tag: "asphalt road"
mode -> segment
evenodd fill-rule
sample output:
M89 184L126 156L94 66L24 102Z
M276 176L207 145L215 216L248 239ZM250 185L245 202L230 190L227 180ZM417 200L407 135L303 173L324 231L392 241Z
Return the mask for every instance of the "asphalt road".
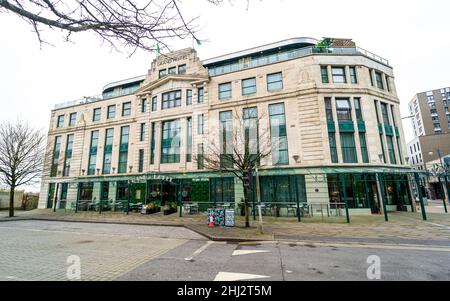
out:
M263 280L369 280L367 272L369 268L369 276L383 280L450 280L450 243L434 245L432 241L414 245L347 242L316 242L312 241L296 242L229 243L211 242L195 233L183 228L59 222L29 221L0 222L0 280L69 280L67 271L73 267L74 261L68 260L73 255L79 258L80 280Z

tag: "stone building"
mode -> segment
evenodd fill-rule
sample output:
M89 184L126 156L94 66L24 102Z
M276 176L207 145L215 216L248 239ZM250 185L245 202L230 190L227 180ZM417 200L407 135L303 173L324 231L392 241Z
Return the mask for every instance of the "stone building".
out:
M353 41L345 39L326 39L321 42L312 38L294 38L201 61L193 48L159 55L153 62L146 75L106 85L101 96L58 105L52 112L49 133L49 153L42 182L39 208L52 207L55 199L60 200L60 206L87 210L101 200L120 210L116 205L130 198L132 204L145 204L151 202L198 202L201 208L208 208L213 203L238 204L243 196L242 183L230 174L206 170L202 163L212 144L224 147L233 137L233 128L243 124L253 124L257 131L266 132L271 155L263 159L258 171L262 202L284 204L295 203L336 205L347 202L352 214L369 214L379 212L384 199L388 210L405 210L411 199L408 176L411 171L405 161L406 151L393 70L386 59L357 47ZM264 139L257 134L252 139Z

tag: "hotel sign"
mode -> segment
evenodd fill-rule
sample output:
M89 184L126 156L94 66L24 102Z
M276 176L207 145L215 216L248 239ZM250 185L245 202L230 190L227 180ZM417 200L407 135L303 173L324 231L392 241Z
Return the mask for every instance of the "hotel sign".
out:
M177 57L166 57L160 61L157 62L157 66L159 67L160 66L171 64L175 62L181 61L183 60L187 60L189 55L188 54L184 54Z

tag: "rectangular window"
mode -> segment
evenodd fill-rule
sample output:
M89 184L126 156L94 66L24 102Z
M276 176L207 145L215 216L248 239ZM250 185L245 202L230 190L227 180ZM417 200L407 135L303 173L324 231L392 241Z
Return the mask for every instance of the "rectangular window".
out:
M333 83L347 83L345 69L345 67L332 67L332 73Z
M356 147L353 133L340 133L340 137L342 149L343 161L345 163L357 163Z
M197 145L197 168L200 170L204 169L204 148L203 143L201 143Z
M384 124L384 125L389 126L390 126L390 123L388 113L387 104L383 103L381 103L381 108L382 116Z
M180 120L174 120L172 121L167 121L163 122L162 127L163 127L162 131L161 154L161 164L170 163L180 163L180 130L181 132Z
M59 128L63 127L64 123L64 115L59 115L57 118L57 128Z
M151 145L150 164L154 164L155 160L155 153L156 141L155 137L156 131L155 124L156 123L152 122L151 127Z
M181 90L179 90L175 91L169 92L162 94L162 109L168 109L178 107L182 106L181 105Z
M391 136L386 136L387 142L388 152L389 154L390 164L397 164L396 161L395 151L394 146L393 137Z
M232 111L219 112L220 126L220 149L221 167L229 168L233 167L232 157L233 153L233 132L232 115Z
M199 104L204 102L204 88L198 88L198 99L197 99Z
M159 78L165 77L167 74L167 69L162 69L164 70L160 70L159 73Z
M378 88L384 90L384 86L382 77L383 77L382 73L376 71L375 73L375 77L377 85Z
M138 170L139 173L142 173L144 169L144 149L140 149L139 151L139 155Z
M187 134L186 153L186 162L192 162L192 119L193 118L189 117L187 119Z
M331 97L327 97L326 96L325 101L326 117L328 122L333 122L334 120L332 109Z
M56 136L55 139L53 152L53 156L51 169L50 176L52 177L56 177L57 175L58 162L60 157L61 145L61 136Z
M336 101L336 107L337 117L339 121L352 121L351 108L350 100L347 98L337 98Z
M91 134L91 138L89 154L88 171L88 175L95 175L96 165L97 152L98 148L99 131L92 131Z
M247 95L257 94L256 93L256 77L242 80L242 95L246 96Z
M79 192L80 200L85 201L91 201L93 196L93 193L94 183L80 183L79 186Z
M198 133L199 135L203 135L204 133L204 114L199 114L198 117Z
M120 147L119 152L118 173L127 173L128 151L129 135L130 131L130 127L128 126L121 127Z
M335 133L331 132L329 132L329 142L330 146L331 162L334 163L338 163L338 157L337 150Z
M118 181L116 185L117 186L116 195L116 200L121 201L123 201L127 200L130 194L130 186L128 182L126 181Z
M101 117L101 108L95 108L93 111L93 122L97 122L100 121Z
M288 147L287 132L285 116L285 112L284 103L275 104L269 105L270 128L272 147L272 157L273 165L289 165Z
M283 88L283 80L282 73L280 72L278 73L276 73L267 75L267 89L269 92L282 90Z
M227 83L219 84L219 100L223 100L230 99L232 96L232 85L230 81L229 83Z
M168 74L176 74L177 70L177 68L176 67L172 67L168 69Z
M192 90L186 90L186 104L187 106L192 105Z
M353 66L349 68L350 75L350 79L352 84L356 84L358 83L357 78L356 67L353 67Z
M148 99L144 98L142 99L141 100L141 113L143 113L147 112L147 100Z
M140 126L140 140L141 142L145 140L146 130L146 123L141 123Z
M361 101L359 97L358 98L354 98L355 108L356 117L358 121L363 121L362 111L361 106Z
M69 126L74 126L76 124L77 114L78 113L71 113L69 117Z
M361 149L363 163L369 163L369 160L367 146L366 137L365 133L359 133L359 134Z
M122 116L127 116L131 115L131 102L125 102L127 103L123 103L122 112Z
M107 107L107 119L110 119L115 118L116 112L116 107L115 105L111 105Z
M178 74L185 74L186 72L186 66L185 64L183 65L178 66Z
M102 167L103 173L103 174L107 174L106 175L111 173L111 162L113 143L114 134L114 130L115 129L111 128L110 129L106 129L105 139L104 148L103 169Z
M157 110L157 96L154 96L152 99L152 112L158 111Z
M327 84L329 83L328 68L327 66L321 66L321 71L322 83Z
M70 135L67 135L66 149L65 154L65 159L63 171L63 176L65 177L69 177L70 165L72 157L73 148L74 136L73 134L68 134Z
M256 106L251 108L247 108L243 110L244 134L245 151L244 155L247 154L249 155L252 161L257 161L255 160L258 156L259 152L259 134L258 127L259 129L258 120L258 111Z

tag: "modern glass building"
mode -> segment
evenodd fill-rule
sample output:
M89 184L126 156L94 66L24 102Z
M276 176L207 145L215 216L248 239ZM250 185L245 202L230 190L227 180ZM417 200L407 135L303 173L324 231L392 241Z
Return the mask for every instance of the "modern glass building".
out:
M352 214L366 215L381 212L384 199L387 210L410 210L412 197L410 191L412 171L405 163L406 152L393 70L386 59L358 47L351 40L333 39L294 38L201 61L193 48L157 56L146 75L110 84L105 87L101 96L57 105L50 119L49 144L40 196L40 208L53 207L57 198L59 207L90 211L100 201L106 202L111 210L123 210L123 202L129 198L132 204L196 202L203 209L223 202L237 207L243 196L242 183L232 174L208 169L207 159L215 145L226 165L230 156L235 156L236 141L243 140L257 152L264 147L271 152L261 160L258 172L261 202L285 204L292 203L317 204L329 207L347 202ZM240 127L245 129L242 138L233 130ZM252 199L257 190L253 180Z

